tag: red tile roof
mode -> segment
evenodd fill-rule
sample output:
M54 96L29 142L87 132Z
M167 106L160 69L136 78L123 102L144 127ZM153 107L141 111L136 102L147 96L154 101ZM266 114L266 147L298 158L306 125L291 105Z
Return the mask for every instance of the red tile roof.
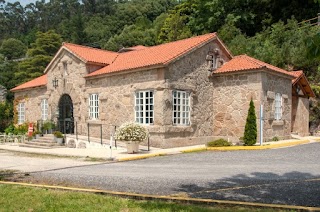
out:
M126 49L135 50L140 50L148 48L148 47L141 45L136 45L138 46L129 47Z
M215 33L207 34L186 39L168 43L146 48L143 48L138 51L132 51L120 53L116 59L113 63L87 75L89 77L101 75L109 73L148 67L153 66L161 66L166 65L174 60L179 57L201 45L206 43L217 37Z
M218 73L224 73L241 71L248 70L254 70L266 68L273 71L292 76L289 72L285 70L253 58L246 55L238 55L240 56L236 56L232 59L224 64L219 68L213 72L213 74Z
M63 46L82 59L87 62L102 64L111 64L115 59L118 55L118 53L110 51L93 48L79 45L68 43L63 43Z
M37 87L46 86L47 82L47 74L43 75L39 77L27 82L20 85L10 90L13 91L22 90L24 89Z

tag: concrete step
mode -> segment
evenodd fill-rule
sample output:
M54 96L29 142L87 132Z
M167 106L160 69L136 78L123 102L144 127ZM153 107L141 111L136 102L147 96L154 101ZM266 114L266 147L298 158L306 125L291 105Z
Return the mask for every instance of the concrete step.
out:
M22 147L35 148L48 149L59 148L63 148L66 146L43 146L31 144L23 143L22 143L18 145L20 146L18 147Z
M42 137L38 138L32 139L32 142L42 142L45 143L43 142L52 143L56 143L56 141L54 141L54 138L47 138Z
M25 144L39 146L50 146L48 147L52 146L50 147L55 146L61 146L61 145L55 142L42 142L38 141L36 142L32 141L28 141L23 143Z

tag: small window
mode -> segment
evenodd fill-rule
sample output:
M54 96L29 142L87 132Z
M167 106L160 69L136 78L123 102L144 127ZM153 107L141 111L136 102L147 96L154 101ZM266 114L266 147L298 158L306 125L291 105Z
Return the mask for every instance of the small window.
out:
M190 95L189 93L185 91L180 91L176 90L174 91L173 92L173 106L172 110L173 114L172 113L173 123L175 125L190 125Z
M98 94L90 94L89 99L89 117L91 120L95 120L99 118L99 98Z
M275 112L275 120L281 120L282 118L282 98L280 93L276 93L275 98L274 110Z
M17 108L18 112L18 124L23 124L25 121L25 103L19 103L18 106L18 110Z
M135 93L135 120L137 123L146 124L153 124L154 120L154 92L152 91L139 91Z
M46 99L42 99L41 104L41 116L42 120L47 120L48 118L48 100Z
M63 66L64 76L67 76L68 74L68 66L67 62L63 62Z

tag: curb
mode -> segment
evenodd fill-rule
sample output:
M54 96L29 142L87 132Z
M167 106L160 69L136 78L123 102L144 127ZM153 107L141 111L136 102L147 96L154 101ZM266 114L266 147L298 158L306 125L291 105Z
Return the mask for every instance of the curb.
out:
M183 203L209 205L230 206L232 207L237 206L241 206L259 208L280 209L287 210L310 211L320 211L320 207L293 206L291 205L270 204L249 202L233 201L223 200L203 199L191 198L173 197L153 195L137 194L136 193L120 192L94 189L77 188L60 186L55 186L36 184L21 183L6 181L0 181L0 184L15 185L33 187L43 188L50 189L55 189L68 191L85 192L103 195L117 196L122 197L139 200L156 200Z
M309 140L297 140L299 141L294 141L290 142L275 144L260 146L239 146L219 147L202 147L192 148L184 150L178 151L181 153L188 153L204 151L230 151L251 150L260 150L273 149L285 147L290 147L298 145L306 144L312 142ZM171 155L171 153L169 152L161 152L159 153L154 153L142 155L137 156L120 158L115 161L121 162L137 160L151 158L151 157L164 156ZM315 139L314 138L315 142L320 142L320 138L319 139Z

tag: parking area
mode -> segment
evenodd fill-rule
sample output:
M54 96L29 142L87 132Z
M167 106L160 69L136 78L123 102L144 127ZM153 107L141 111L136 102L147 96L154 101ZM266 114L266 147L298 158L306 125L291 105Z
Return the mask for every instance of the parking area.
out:
M288 148L250 151L213 151L165 156L136 161L98 164L58 169L31 173L30 178L38 182L50 182L58 184L66 183L70 185L108 190L148 194L174 196L230 200L265 203L320 207L320 189L320 143L312 143Z

